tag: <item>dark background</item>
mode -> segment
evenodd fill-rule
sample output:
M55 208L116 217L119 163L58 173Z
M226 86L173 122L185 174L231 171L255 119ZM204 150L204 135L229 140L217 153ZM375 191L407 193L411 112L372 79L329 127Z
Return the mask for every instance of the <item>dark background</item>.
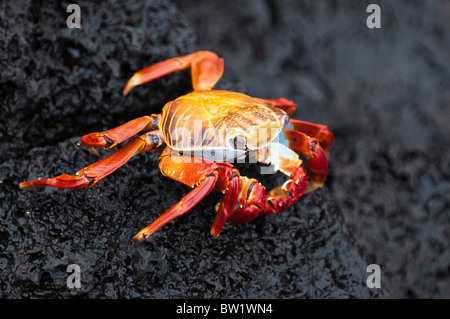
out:
M149 1L77 1L81 8L81 29L66 28L68 2L4 1L0 4L0 241L0 296L4 298L245 298L446 298L450 296L449 206L450 200L449 118L450 88L450 3L446 1ZM190 91L190 72L180 72L135 89L127 98L121 96L122 87L133 72L158 61L202 49L214 51L225 59L225 74L216 87L239 91L262 98L286 97L300 105L293 117L328 125L337 138L330 157L329 179L323 188L300 199L294 207L275 216L265 216L245 225L226 225L218 239L208 234L220 194L213 193L186 215L169 224L142 243L133 243L132 236L179 200L190 189L160 175L157 165L158 154L142 154L92 189L70 190L50 189L28 192L18 190L18 182L76 171L96 160L92 155L77 148L75 143L87 132L106 130L141 115L159 112L166 102ZM67 265L76 264L81 266L82 287L72 290L66 287ZM368 29L366 7L371 3L380 4L382 29ZM367 265L375 263L381 266L381 290L366 287ZM243 174L257 177L266 185L282 183L282 176L258 176L258 167L240 167Z

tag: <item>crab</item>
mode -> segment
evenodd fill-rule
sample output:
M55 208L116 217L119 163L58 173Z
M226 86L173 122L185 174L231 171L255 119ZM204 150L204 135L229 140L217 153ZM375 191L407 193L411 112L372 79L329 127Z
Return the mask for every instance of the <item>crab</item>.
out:
M325 125L296 120L289 117L296 109L296 103L285 98L271 99L255 98L241 93L212 89L224 73L224 61L215 52L199 51L186 55L169 59L150 66L134 74L125 85L122 95L127 95L135 87L179 70L191 69L193 91L166 104L161 113L137 118L108 131L92 133L83 136L78 144L82 148L98 155L97 147L110 149L127 140L132 139L115 152L93 164L82 169L74 175L64 174L51 178L34 180L20 183L20 189L29 190L42 186L51 186L59 188L89 188L122 166L136 154L147 152L160 152L159 167L162 174L192 188L181 200L133 237L134 241L145 239L170 221L188 212L214 189L224 194L221 201L215 207L216 214L211 230L211 235L218 236L226 222L237 223L250 222L260 215L273 214L286 210L298 201L301 196L324 185L327 175L329 151L334 142L334 136ZM243 162L252 161L270 165L273 172L279 171L287 176L287 181L267 192L265 188L258 180L244 176L232 165L233 161Z

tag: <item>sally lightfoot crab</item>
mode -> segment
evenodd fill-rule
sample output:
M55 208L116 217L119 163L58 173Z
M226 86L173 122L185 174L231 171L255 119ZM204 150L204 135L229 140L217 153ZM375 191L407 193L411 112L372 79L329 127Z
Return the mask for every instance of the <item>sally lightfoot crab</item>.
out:
M325 183L328 165L327 160L330 149L334 142L334 135L324 126L288 118L297 108L293 102L284 98L274 99L254 98L241 93L212 89L223 74L223 59L208 51L201 51L160 62L135 73L126 84L122 94L127 95L132 88L176 71L191 68L193 92L167 103L162 110L162 114L140 117L108 131L88 134L82 137L79 145L97 155L96 147L110 149L143 131L114 153L95 163L80 170L74 175L63 174L56 177L20 183L20 189L30 190L40 186L50 186L62 188L76 188L91 187L126 163L131 157L139 153L160 151L159 166L162 174L194 188L176 204L136 235L133 240L144 239L173 219L189 211L214 189L224 194L221 202L216 205L216 215L210 234L218 236L226 222L237 223L246 223L263 214L274 214L284 210L296 203L301 196L320 187ZM288 178L284 183L266 193L265 187L255 179L242 176L230 162L243 160L252 161L271 165L274 170L284 173Z

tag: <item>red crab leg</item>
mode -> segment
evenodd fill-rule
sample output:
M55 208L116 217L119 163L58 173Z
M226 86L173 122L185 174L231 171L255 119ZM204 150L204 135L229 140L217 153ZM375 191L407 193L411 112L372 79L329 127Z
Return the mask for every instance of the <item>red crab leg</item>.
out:
M330 149L334 143L335 139L334 135L329 131L326 125L318 124L313 123L294 119L289 119L289 125L285 128L291 129L302 132L312 137L317 138L323 149L328 158ZM296 109L296 104L292 101L284 98L274 99L264 99L256 98L260 101L268 104L282 109L289 115L293 113Z
M256 179L250 179L244 176L239 178L240 187L240 191L238 201L239 206L232 213L228 219L229 222L237 224L247 223L253 220L258 216L262 214L267 214L271 212L272 208L266 209L266 200L265 187L260 184Z
M127 82L123 91L123 95L127 95L133 87L137 86L177 71L191 68L192 81L194 90L211 90L223 74L224 63L222 58L219 58L215 53L208 51L199 51L184 56L173 58L157 63L139 71L132 76Z
M107 131L90 133L86 135L84 135L78 145L82 148L87 150L98 156L100 154L92 147L101 147L107 149L111 148L133 136L141 131L151 131L157 129L161 116L152 114L151 116L144 116L130 121L117 127Z
M227 222L234 210L240 193L240 182L239 175L233 171L234 174L232 176L229 180L229 184L228 188L225 192L222 202L218 204L216 212L216 216L213 224L211 230L211 235L215 236L219 235L225 223Z
M234 209L239 191L239 182L238 184L239 172L232 168L232 164L224 163L216 163L208 159L197 157L180 156L175 153L173 155L170 148L166 147L160 157L159 166L162 174L183 183L191 187L195 187L192 191L183 197L181 201L176 204L148 226L139 232L133 239L134 241L144 239L169 222L178 217L186 213L191 209L214 189L225 193L224 197L219 207L211 232L215 236L219 235L220 231L228 217Z
M289 125L285 128L293 129L293 130L302 132L309 136L316 138L318 140L326 155L328 157L330 149L334 143L335 139L334 135L329 131L326 125L312 123L293 119L289 119Z
M95 163L80 170L74 175L64 174L51 178L24 182L19 185L21 189L30 190L42 186L49 186L61 188L78 188L91 187L100 180L109 175L122 166L134 155L144 152L153 152L163 143L158 130L153 132L149 132L138 137L128 143L117 151L105 158Z
M255 98L258 100L262 102L282 109L289 115L293 113L296 109L297 105L291 100L285 99L286 98L270 99L265 99Z
M327 176L328 164L327 157L318 139L309 136L302 132L283 129L284 136L289 142L289 148L308 157L306 164L308 175L308 188L306 192L308 193L324 185Z
M296 167L294 171L291 173L290 177L284 184L274 188L267 193L267 200L266 198L267 205L267 209L265 213L277 213L283 211L287 209L297 202L300 197L307 191L308 181L307 175L302 167Z

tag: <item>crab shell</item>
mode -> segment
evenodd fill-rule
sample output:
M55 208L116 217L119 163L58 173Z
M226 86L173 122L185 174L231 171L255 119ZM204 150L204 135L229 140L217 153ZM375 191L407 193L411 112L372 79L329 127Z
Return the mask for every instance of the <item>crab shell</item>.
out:
M204 150L210 150L212 155L208 156L208 152L204 152L203 156L217 159L217 153L224 152L218 157L237 158L243 156L247 150L253 150L265 147L275 139L290 118L282 109L271 106L245 94L227 91L215 90L205 90L192 92L166 104L163 109L159 127L165 143L172 149L181 152Z

